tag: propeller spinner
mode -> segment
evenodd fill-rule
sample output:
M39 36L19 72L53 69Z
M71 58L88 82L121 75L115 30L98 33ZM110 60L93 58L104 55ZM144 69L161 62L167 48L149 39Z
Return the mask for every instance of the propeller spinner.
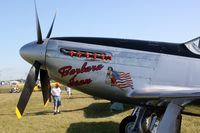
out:
M40 77L41 85L43 96L44 105L46 106L49 101L51 100L50 87L50 81L49 77L48 72L47 70L40 69L45 63L45 59L46 45L43 40L42 37L42 33L41 31L39 19L37 11L36 2L34 1L35 6L36 20L37 40L36 42L32 42L23 46L20 50L20 55L27 61L32 64L33 64L28 74L23 90L16 108L16 114L19 120L21 118L23 114L27 104L33 91L33 89L35 86L36 82L38 78L39 73L40 73ZM56 14L55 12L54 18L46 38L49 38L52 32L52 31L56 16Z

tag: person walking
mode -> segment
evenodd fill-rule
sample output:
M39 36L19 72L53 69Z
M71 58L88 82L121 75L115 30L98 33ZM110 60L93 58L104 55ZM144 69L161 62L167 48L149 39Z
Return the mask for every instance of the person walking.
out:
M69 99L70 97L71 99L72 93L72 91L70 87L66 86L65 89L67 93Z
M60 113L61 98L61 91L60 86L58 82L56 82L55 87L52 88L51 93L53 97L54 103L54 115L58 113Z

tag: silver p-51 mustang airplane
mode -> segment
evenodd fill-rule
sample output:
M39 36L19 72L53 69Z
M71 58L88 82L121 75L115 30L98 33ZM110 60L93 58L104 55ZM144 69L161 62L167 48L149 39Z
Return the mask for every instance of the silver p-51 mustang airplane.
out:
M170 43L150 41L121 39L88 37L58 37L50 38L55 18L54 19L46 39L42 39L42 34L36 9L37 41L32 42L25 45L20 49L21 56L28 62L33 64L27 77L25 85L17 106L16 111L17 117L21 118L32 92L40 71L40 77L42 88L44 104L47 104L50 98L50 78L77 89L85 93L113 101L136 105L135 109L131 115L122 120L120 124L120 133L145 132L172 133L180 132L181 118L181 113L185 106L194 101L198 101L200 97L200 38L196 38L185 43Z

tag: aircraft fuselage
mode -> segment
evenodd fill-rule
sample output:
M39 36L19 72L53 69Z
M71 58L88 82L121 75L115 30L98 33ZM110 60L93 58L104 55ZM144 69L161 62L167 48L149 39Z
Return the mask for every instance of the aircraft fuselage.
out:
M130 103L133 103L147 99L156 99L172 97L172 98L181 97L192 96L200 92L200 81L199 77L200 73L200 64L199 60L200 56L191 52L184 44L179 44L155 42L119 39L93 38L82 38L70 37L68 38L53 38L46 41L46 51L41 53L45 56L45 60L40 57L38 58L43 60L44 64L44 69L47 69L51 78L64 84L70 86L83 92L101 97L106 99ZM124 75L124 80L119 78L120 74ZM112 81L117 80L119 81ZM129 100L134 99L136 100Z

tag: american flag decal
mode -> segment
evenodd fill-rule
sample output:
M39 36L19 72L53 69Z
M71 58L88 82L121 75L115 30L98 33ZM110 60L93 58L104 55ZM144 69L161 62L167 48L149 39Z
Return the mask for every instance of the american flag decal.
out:
M118 86L120 88L124 88L129 87L133 88L133 83L130 73L118 72L117 71L115 75L114 73L116 81L116 86Z

